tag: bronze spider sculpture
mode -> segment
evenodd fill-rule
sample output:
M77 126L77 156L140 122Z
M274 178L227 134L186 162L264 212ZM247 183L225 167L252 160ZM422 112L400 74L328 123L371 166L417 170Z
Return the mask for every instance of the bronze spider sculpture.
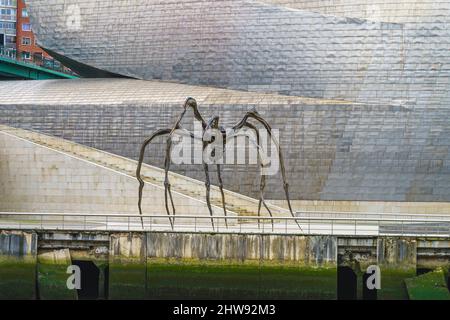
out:
M219 126L219 116L213 116L207 123L198 110L197 101L193 98L187 98L181 114L175 124L173 128L160 129L153 133L149 138L145 140L140 150L139 160L136 172L136 176L139 182L139 197L138 204L142 225L143 225L142 199L145 183L142 178L141 171L146 148L156 138L160 136L168 136L167 143L164 166L165 172L165 179L164 183L165 191L165 208L173 231L174 226L176 211L169 180L169 173L171 160L172 139L176 131L177 132L203 142L203 151L213 141L205 141L205 135L208 130L213 129L219 130L222 135L224 143L229 139L236 136L238 131L245 127L255 132L256 138L256 144L259 156L260 140L258 128L247 120L253 119L260 123L267 131L271 139L277 148L284 189L290 213L294 217L289 194L289 186L287 182L283 156L280 146L277 141L273 138L271 126L262 118L256 110L247 112L240 122L232 127L232 135L227 137L227 133L223 127ZM203 136L199 137L185 129L180 124L189 108L192 109L194 114L194 118L202 124ZM213 211L211 205L210 195L211 187L209 171L209 165L203 160L202 162L206 178L206 201L210 216L213 229L214 225ZM273 217L272 213L265 201L264 197L264 193L266 185L266 176L262 173L260 183L258 213L258 217L261 217L261 209L263 205L271 217ZM217 168L218 179L226 225L228 228L227 217L227 211L225 203L225 196L220 164L216 164ZM260 167L264 169L264 164L261 163ZM168 202L170 198L171 209ZM297 225L301 229L297 220Z

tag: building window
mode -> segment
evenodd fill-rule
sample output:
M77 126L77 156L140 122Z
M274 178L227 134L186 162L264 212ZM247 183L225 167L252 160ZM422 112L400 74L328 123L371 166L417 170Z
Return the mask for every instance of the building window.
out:
M23 23L22 26L22 30L25 31L31 31L31 24L27 23Z
M28 12L26 8L22 9L22 17L28 17Z
M22 40L22 45L31 45L31 38L25 37L23 37Z
M0 8L0 20L5 21L11 21L15 22L16 20L16 11L17 10L13 9Z
M3 6L15 6L13 7L17 6L17 0L0 0L0 5Z
M6 36L5 39L5 43L8 44L16 44L16 37L14 36Z
M16 28L16 23L8 22L4 22L0 21L0 29L8 29L15 30Z
M22 59L26 60L30 60L31 58L31 53L29 52L24 52L26 51L22 52Z

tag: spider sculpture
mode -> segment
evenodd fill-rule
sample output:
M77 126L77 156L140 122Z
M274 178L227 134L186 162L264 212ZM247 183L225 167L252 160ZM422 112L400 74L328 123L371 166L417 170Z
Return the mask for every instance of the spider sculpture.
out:
M188 98L184 104L183 110L173 128L160 129L153 133L149 138L145 140L141 148L136 174L139 184L139 195L138 206L142 224L143 226L142 197L145 184L141 176L141 171L146 148L154 139L160 136L167 136L167 143L164 166L165 170L165 179L164 183L165 191L165 208L172 228L173 230L174 226L176 211L171 190L171 185L169 181L169 173L171 161L171 157L172 139L175 134L184 135L202 141L204 151L212 141L205 141L205 135L209 130L214 129L219 130L223 138L224 144L229 140L239 135L238 131L245 127L255 132L256 141L251 141L256 145L260 162L261 169L264 169L264 164L260 155L260 137L259 132L256 126L249 122L249 119L253 119L260 123L267 131L271 139L277 148L284 190L290 213L294 218L289 195L289 186L287 182L283 156L281 148L272 134L272 129L268 123L259 115L257 111L251 111L246 113L242 120L237 123L228 134L223 127L219 126L219 116L213 116L207 123L198 110L197 101L193 98ZM194 114L195 119L201 123L203 132L203 136L199 137L185 129L182 128L180 124L189 108L192 109ZM202 162L206 178L206 200L211 219L212 226L214 230L214 220L210 197L211 187L209 171L209 165L203 160ZM263 173L261 176L259 194L258 217L261 217L261 209L263 205L271 217L273 217L272 213L265 201L264 196L264 192L266 184L266 177ZM227 212L220 164L216 164L217 168L218 180L226 226L228 227L227 218ZM300 224L296 221L300 229Z

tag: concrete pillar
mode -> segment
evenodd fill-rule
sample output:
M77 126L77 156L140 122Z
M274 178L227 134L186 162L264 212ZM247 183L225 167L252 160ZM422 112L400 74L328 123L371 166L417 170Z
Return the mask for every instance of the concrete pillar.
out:
M417 260L417 241L414 239L405 239L389 237L378 238L377 249L377 256L378 264L386 266L393 268L405 269L407 270L416 268Z
M141 233L120 233L116 234L112 234L110 238L109 267L109 299L141 299L145 298L146 292L146 245L145 234Z
M377 242L377 261L381 271L381 289L377 298L382 300L393 299L408 299L408 294L406 288L405 280L416 275L417 255L417 241L411 238L385 237L380 237Z

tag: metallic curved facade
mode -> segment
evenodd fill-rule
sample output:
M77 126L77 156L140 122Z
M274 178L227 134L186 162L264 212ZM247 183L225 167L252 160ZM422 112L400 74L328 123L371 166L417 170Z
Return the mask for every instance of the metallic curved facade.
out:
M204 85L243 90L336 99L407 105L426 104L434 106L446 105L449 101L450 54L450 1L433 2L429 0L414 1L400 0L381 0L373 4L368 0L296 0L213 0L133 0L28 0L34 29L42 46L75 61L110 72L142 79L155 79L197 85Z
M100 71L153 81L120 79L44 82L31 86L22 82L0 85L4 93L0 105L0 122L59 136L134 159L142 138L162 125L170 125L186 95L195 95L206 114L217 113L225 124L234 123L245 111L255 107L270 120L274 128L282 129L281 140L285 148L293 200L406 201L450 202L450 1L379 0L374 5L368 0L266 0L262 1L226 0L27 0L34 29L40 45L83 70L91 68L92 75ZM256 168L227 168L225 174L227 188L254 197ZM267 199L283 199L282 191L275 180L269 181ZM202 180L202 169L174 168L178 172ZM154 152L160 161L164 154L160 145ZM308 101L301 97L317 98Z
M186 97L190 95L197 97L201 112L206 118L219 114L221 123L226 129L238 122L245 113L255 108L280 132L280 141L283 146L292 200L320 200L333 201L344 200L363 201L450 202L450 108L410 108L378 104L366 104L255 93L161 82L126 79L80 79L76 80L0 82L0 123L41 132L137 160L143 139L158 129L173 126ZM223 175L226 188L247 195L258 197L259 167L248 165L225 165ZM165 139L160 139L152 145L147 162L163 168L165 155ZM201 165L172 165L171 170L202 181L205 175ZM271 199L285 199L278 175L268 177L266 198ZM187 113L184 125L191 126L194 120L192 113ZM212 173L213 183L217 185L216 175Z

